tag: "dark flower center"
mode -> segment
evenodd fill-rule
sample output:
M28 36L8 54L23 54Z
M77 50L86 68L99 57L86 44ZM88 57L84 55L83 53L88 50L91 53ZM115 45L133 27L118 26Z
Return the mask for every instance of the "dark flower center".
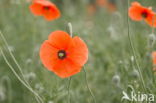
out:
M141 14L143 18L147 18L148 14L147 12L142 12L142 14Z
M50 6L44 6L45 11L46 10L49 10L50 8Z
M58 53L58 58L62 60L65 58L66 58L66 54L65 50L59 50Z

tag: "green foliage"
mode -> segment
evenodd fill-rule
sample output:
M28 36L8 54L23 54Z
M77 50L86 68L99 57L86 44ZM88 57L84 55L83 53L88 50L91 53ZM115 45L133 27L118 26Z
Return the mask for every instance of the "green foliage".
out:
M155 85L155 76L152 70L151 55L151 51L154 51L156 45L149 47L149 37L153 29L143 22L135 22L130 20L130 34L134 48L135 48L136 58L141 70L146 91L144 90L133 53L128 36L127 11L126 2L120 2L119 11L111 14L103 8L97 8L95 15L89 15L87 11L87 5L90 1L80 0L60 0L58 1L52 0L61 10L62 15L60 19L50 22L45 21L42 17L34 17L29 10L30 3L25 0L0 0L0 29L9 44L8 48L12 52L22 69L24 75L24 79L26 79L34 91L38 93L44 101L44 103L67 103L68 99L68 79L62 79L58 77L53 73L44 68L39 57L39 52L40 46L44 40L46 40L49 34L53 31L58 30L62 30L66 31L67 22L72 22L73 28L74 36L78 35L85 40L89 48L89 60L85 67L90 88L95 96L98 103L121 103L122 91L128 91L129 85L133 87L137 91L144 93L156 93ZM34 94L27 89L17 78L5 62L1 53L0 55L0 103L37 103ZM86 84L84 71L72 77L70 88L71 103L93 103L93 99L90 94ZM0 45L9 62L21 78L23 80L21 73L10 54L2 38L0 38ZM140 0L140 2L148 6L156 6L155 1L151 0Z

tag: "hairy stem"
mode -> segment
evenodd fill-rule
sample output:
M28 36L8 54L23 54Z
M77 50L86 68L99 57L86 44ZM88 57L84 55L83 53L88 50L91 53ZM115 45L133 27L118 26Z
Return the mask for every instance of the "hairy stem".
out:
M94 101L94 103L96 103L96 100L94 95L92 91L89 86L87 78L87 72L85 70L85 66L83 69L85 76L85 81L88 89L90 93L90 94L92 97Z
M146 91L146 89L144 81L141 70L139 63L137 59L136 51L135 50L131 37L130 32L130 28L129 23L130 25L129 20L128 12L129 4L129 0L127 2L127 19L128 33L128 37L130 44L130 45L132 49L133 54L136 65L138 70L140 79L142 83L144 91Z

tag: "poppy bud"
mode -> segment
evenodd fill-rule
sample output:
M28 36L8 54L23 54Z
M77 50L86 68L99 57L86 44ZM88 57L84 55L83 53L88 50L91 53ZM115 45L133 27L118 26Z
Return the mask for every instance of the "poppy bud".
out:
M44 89L42 85L38 83L35 85L35 89L40 93L43 93Z
M119 86L120 82L120 76L118 75L114 75L112 79L112 82L117 86Z
M153 34L150 34L148 40L149 38L148 43L149 48L150 47L153 47L154 43L155 45L156 38L155 34L151 33Z
M0 87L0 101L2 101L6 100L6 96L4 92L4 88Z
M134 62L134 56L131 56L131 61Z
M135 78L138 78L139 76L139 72L135 69L134 71L133 69L131 76Z
M48 103L55 103L52 101L48 101Z
M36 78L36 74L32 72L29 73L24 75L25 78L29 81L31 81L35 79Z

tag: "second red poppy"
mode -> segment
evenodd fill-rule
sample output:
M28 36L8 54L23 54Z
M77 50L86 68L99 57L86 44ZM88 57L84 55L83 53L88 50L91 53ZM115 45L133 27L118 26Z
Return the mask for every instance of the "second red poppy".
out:
M56 5L49 1L45 0L34 0L32 4L31 6L30 4L30 9L32 13L36 16L43 16L46 20L50 21L56 19L60 17L60 12L58 8L57 9Z

